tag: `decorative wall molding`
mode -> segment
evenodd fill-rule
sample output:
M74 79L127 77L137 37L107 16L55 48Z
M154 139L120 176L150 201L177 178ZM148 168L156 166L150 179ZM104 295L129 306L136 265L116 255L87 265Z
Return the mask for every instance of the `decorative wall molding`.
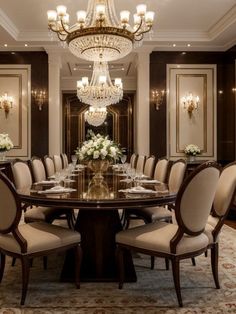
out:
M168 111L167 124L167 146L168 156L173 159L185 156L184 149L188 144L196 144L201 150L201 155L197 158L202 159L217 159L216 138L216 65L176 65L167 64L167 88L168 92L167 97L167 107ZM200 98L200 103L197 110L194 110L191 116L184 107L181 100L189 91Z
M26 159L30 158L31 152L31 127L30 120L31 108L30 110L31 102L31 65L0 65L0 94L6 92L13 97L13 107L10 111L7 120L2 112L0 112L0 133L8 133L13 142L14 148L8 152L7 157L17 157L21 158Z

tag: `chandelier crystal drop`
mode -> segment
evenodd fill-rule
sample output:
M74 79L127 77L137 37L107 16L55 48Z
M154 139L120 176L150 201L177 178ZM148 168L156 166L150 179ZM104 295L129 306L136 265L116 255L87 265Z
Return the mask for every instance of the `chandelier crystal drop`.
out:
M87 11L78 10L77 15L77 21L74 25L70 25L69 20L70 18L66 7L62 5L57 6L55 10L50 10L47 12L49 29L57 34L59 39L67 42L70 51L76 56L83 59L91 61L112 61L124 57L132 51L133 45L136 41L142 41L144 34L149 32L152 27L155 13L151 11L146 12L146 5L141 4L136 7L136 12L133 19L133 26L129 25L130 12L125 10L120 12L120 20L117 19L113 0L89 0Z
M85 121L89 122L87 123L96 127L104 123L105 119L106 119L107 113L106 107L103 107L95 108L91 106L90 105L89 110L88 109L85 113Z
M94 107L105 107L114 104L118 103L123 97L123 87L122 83L121 78L116 78L113 85L110 76L107 62L94 62L93 72L92 77L90 83L87 77L82 77L82 79L77 82L77 96L82 103L88 104Z

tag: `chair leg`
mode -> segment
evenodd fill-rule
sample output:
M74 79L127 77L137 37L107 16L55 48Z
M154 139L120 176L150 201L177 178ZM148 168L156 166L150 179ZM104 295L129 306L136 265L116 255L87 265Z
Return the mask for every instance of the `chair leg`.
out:
M153 256L151 256L151 270L155 269L154 268L155 262L155 257Z
M76 246L74 251L75 251L75 281L76 286L79 290L80 286L80 273L82 258L82 250L79 244L78 246Z
M206 249L205 253L205 257L209 256L208 255L208 251Z
M194 257L192 258L191 259L193 267L194 266L196 266L196 262Z
M169 259L167 258L165 258L165 262L166 270L169 270Z
M0 284L1 282L3 277L5 266L5 256L2 252L0 255Z
M43 256L43 264L44 270L47 270L47 256Z
M124 262L123 249L121 249L118 245L116 254L117 258L118 273L119 285L119 289L122 289L123 288L124 278Z
M221 289L220 288L218 273L218 262L219 250L218 243L215 243L211 249L211 265L214 281L217 289Z
M22 269L22 290L21 301L21 305L24 305L27 292L28 285L29 279L30 264L30 260L26 257L22 257L21 259Z
M11 266L15 266L16 260L17 259L13 257L12 260Z
M171 259L172 265L172 269L174 284L178 301L180 307L183 307L182 299L181 295L180 284L180 278L179 273L180 263L178 259L174 258L175 259Z

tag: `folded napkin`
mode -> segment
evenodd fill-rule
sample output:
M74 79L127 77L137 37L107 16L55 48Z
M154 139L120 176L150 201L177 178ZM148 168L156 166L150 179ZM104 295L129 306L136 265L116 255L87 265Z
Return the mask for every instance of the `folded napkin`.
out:
M121 179L120 182L124 182L128 183L132 182L132 180L128 178L124 179Z
M56 184L59 182L55 180L43 180L41 181L33 183L36 185L51 185Z
M47 177L50 179L55 179L55 175L53 175L51 176Z
M84 169L85 167L85 165L79 164L77 166L76 164L76 169Z
M65 188L61 186L57 186L53 187L53 188L41 191L38 191L38 194L49 194L64 193L69 193L77 190L75 189L69 188Z
M117 173L119 174L115 174L118 176L128 176L124 173Z
M77 173L71 173L73 174L69 174L68 177L72 177L79 176L79 174Z
M64 179L64 182L68 183L77 182L75 180L71 179Z
M161 182L157 180L153 180L149 179L151 180L145 179L141 179L137 180L138 182L146 184L152 184L161 183Z
M136 194L155 194L158 192L153 190L142 188L144 187L138 186L136 187L135 187L128 189L119 190L119 192L129 193Z

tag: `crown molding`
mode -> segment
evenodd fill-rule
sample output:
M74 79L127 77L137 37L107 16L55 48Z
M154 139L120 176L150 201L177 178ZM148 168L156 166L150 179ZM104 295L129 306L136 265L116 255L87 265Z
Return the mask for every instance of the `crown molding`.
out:
M6 15L2 9L0 9L0 25L16 40L17 40L19 35L19 31L15 24L12 22L10 18Z

